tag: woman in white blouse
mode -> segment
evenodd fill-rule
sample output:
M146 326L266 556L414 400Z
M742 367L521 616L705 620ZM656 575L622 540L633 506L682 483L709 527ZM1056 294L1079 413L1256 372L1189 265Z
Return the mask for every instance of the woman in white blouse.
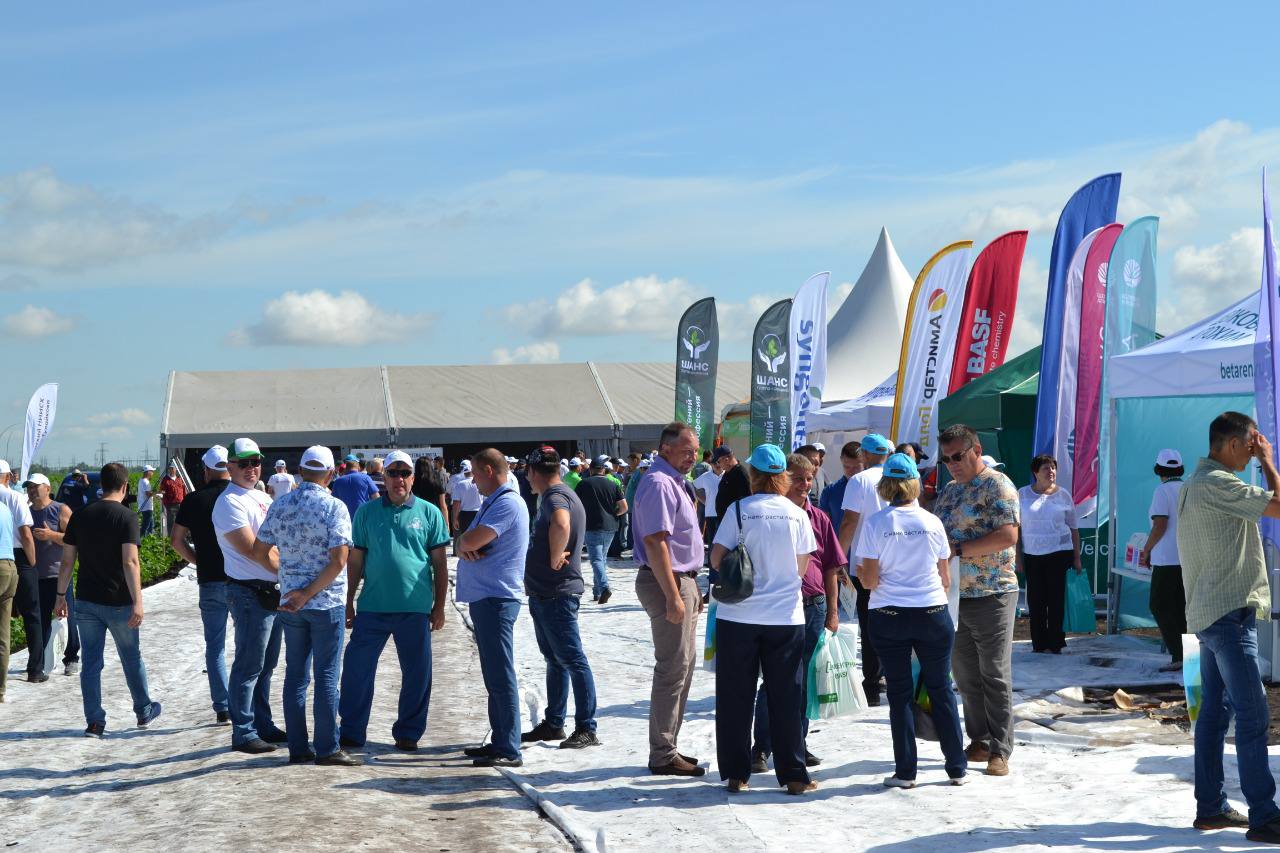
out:
M1019 568L1026 579L1027 598L1033 652L1060 654L1066 643L1063 627L1065 599L1066 573L1069 568L1082 573L1079 538L1073 499L1057 485L1057 461L1052 455L1040 454L1031 460L1034 483L1019 490L1021 521Z

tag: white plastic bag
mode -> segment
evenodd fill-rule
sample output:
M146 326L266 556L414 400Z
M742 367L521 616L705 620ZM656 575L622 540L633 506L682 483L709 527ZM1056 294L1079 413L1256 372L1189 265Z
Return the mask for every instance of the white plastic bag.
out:
M810 720L838 718L857 715L867 709L867 701L861 686L861 676L856 664L856 634L851 626L842 623L835 634L824 629L810 663L807 682L808 695L807 714Z
M52 674L59 659L64 654L68 639L68 629L66 619L60 618L52 622L49 640L44 649L43 672L46 675Z

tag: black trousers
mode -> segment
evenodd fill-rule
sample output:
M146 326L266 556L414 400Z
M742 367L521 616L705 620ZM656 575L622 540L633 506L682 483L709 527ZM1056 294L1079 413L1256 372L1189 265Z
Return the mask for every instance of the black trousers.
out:
M762 671L767 700L776 777L780 784L810 780L804 761L802 721L805 712L804 625L756 625L718 619L716 627L716 730L717 758L721 779L748 780L751 774L752 729L757 681Z
M880 694L881 665L870 635L869 599L871 593L863 587L859 579L854 575L852 582L857 591L856 604L859 627L859 636L862 650L863 688L867 697L878 701Z
M1024 569L1026 580L1031 639L1033 651L1057 651L1065 647L1066 639L1063 631L1066 573L1070 569L1073 558L1073 550L1064 550L1042 555L1024 554Z
M1173 662L1179 662L1183 660L1182 635L1186 633L1186 601L1181 569L1179 565L1166 566L1152 566L1149 606Z
M31 674L41 672L43 667L45 632L41 617L40 596L38 570L35 566L23 566L18 568L18 585L14 600L14 610L22 618L27 639L28 656L27 673Z

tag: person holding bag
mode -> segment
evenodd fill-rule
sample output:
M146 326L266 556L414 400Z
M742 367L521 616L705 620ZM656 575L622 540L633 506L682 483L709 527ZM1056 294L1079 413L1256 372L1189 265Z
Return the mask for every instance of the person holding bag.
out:
M1030 467L1035 482L1019 489L1021 528L1020 533L1019 566L1025 575L1033 652L1060 654L1066 645L1064 622L1067 570L1072 567L1078 574L1083 571L1074 502L1070 494L1057 485L1057 460L1051 455L1041 454L1032 458Z
M917 758L915 723L912 702L914 691L911 660L913 651L920 663L921 675L932 704L931 714L944 755L946 772L953 785L964 784L967 766L956 702L950 683L951 655L956 630L948 608L950 546L941 520L919 507L921 488L918 469L911 457L898 452L886 459L876 493L890 505L867 518L865 534L859 538L860 578L869 592L869 631L886 678L895 762L895 775L883 779L885 787L909 789L916 786Z
M804 649L804 614L801 597L801 581L817 543L807 514L786 497L790 484L786 457L776 445L763 444L754 449L748 462L752 493L726 509L715 538L711 558L713 569L734 561L742 571L723 571L717 589L729 599L717 601L716 732L719 771L731 793L746 790L751 771L752 718L758 676L762 670L768 704L776 777L791 795L817 789L806 769L802 723L805 696ZM732 591L727 588L729 578L750 579L750 583Z

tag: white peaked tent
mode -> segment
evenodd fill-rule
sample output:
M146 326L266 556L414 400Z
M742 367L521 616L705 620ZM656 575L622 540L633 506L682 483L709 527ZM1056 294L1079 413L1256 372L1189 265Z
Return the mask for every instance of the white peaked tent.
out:
M879 380L897 370L908 304L914 281L898 256L886 229L882 228L876 246L850 294L828 323L827 336L827 383L822 398L827 401L854 400L874 388Z

